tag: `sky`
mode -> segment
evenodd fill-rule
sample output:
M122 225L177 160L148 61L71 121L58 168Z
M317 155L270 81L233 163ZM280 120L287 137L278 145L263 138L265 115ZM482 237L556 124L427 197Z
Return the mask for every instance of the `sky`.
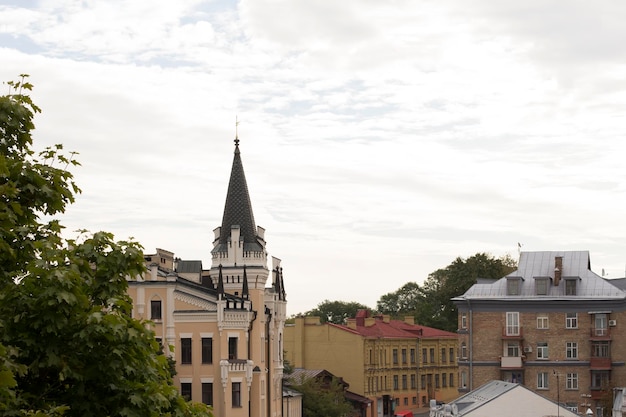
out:
M238 135L256 223L265 228L268 253L282 260L289 315L310 310L325 300L355 301L373 308L382 295L395 291L408 282L421 283L434 271L480 252L517 258L519 250L589 250L592 270L609 278L624 277L626 266L626 24L626 1L487 0L245 0L237 1L175 0L0 0L0 80L9 82L25 72L35 87L32 96L43 112L36 116L35 149L62 143L66 152L75 151L82 166L72 169L82 192L61 219L70 235L79 229L111 231L119 241L133 237L151 254L161 247L186 260L202 260L204 268L210 268L213 231L221 222L234 148L233 139Z

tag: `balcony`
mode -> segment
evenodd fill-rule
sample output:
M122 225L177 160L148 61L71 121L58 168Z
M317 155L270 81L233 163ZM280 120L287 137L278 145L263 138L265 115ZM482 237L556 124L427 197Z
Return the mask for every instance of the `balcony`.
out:
M594 341L603 340L611 340L611 333L609 328L594 328L590 329L590 340Z
M611 370L611 358L609 357L591 357L590 360L590 369L593 370Z
M520 326L504 326L502 329L502 339L513 340L522 340L523 338L523 328Z
M501 369L518 369L522 368L523 364L523 359L521 356L513 357L508 357L505 356L501 357Z

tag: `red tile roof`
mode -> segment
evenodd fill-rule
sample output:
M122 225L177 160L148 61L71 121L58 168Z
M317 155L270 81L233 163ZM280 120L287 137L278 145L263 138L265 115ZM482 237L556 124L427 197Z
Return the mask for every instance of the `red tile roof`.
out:
M381 316L376 316L373 323L368 323L364 320L369 314L359 311L356 316L357 320L353 322L357 328L350 327L346 325L329 324L336 328L366 337L401 338L442 338L449 339L458 337L458 334L421 325L408 323L404 321L398 320L385 319Z

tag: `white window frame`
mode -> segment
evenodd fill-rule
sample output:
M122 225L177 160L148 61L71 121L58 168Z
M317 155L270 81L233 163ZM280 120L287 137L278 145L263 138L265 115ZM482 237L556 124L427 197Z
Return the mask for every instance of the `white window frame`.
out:
M549 389L549 376L548 372L538 372L537 375L537 389Z
M578 359L578 346L577 342L566 342L566 359L570 360L574 360Z
M538 342L537 345L536 351L537 359L549 359L549 347L547 342Z
M578 373L567 373L566 376L566 389L571 390L578 390Z
M506 336L520 336L520 329L519 312L506 312Z
M467 329L467 313L463 313L465 312L461 313L461 329Z
M548 329L549 327L549 321L548 316L538 316L537 319L537 329Z
M578 313L566 313L566 329L577 329L578 327Z

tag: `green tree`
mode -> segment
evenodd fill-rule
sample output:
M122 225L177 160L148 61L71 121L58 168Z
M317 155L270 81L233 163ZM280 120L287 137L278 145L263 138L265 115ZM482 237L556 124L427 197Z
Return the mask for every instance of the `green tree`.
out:
M132 301L127 293L127 278L144 273L142 247L132 240L116 242L110 232L80 233L76 239L67 240L61 236L62 226L58 220L42 220L63 212L79 190L66 167L77 164L71 156L64 156L60 145L34 153L32 135L34 114L40 110L26 93L32 87L23 75L20 81L9 83L10 93L0 98L0 290L0 414L11 416L211 416L210 411L203 405L186 403L173 385L166 357L161 354L153 332L142 322L131 318Z
M352 406L345 398L344 387L336 377L329 383L316 378L311 378L291 386L291 388L295 389L303 394L303 417L343 417L348 415L352 410Z
M509 255L497 258L485 253L479 253L465 259L458 257L449 265L430 274L422 286L410 281L395 292L384 295L377 303L377 307L380 312L397 316L410 314L414 315L417 323L431 327L451 331L457 331L457 311L451 299L465 293L479 278L494 279L500 278L515 270L517 264Z
M368 310L370 309L366 306L357 302L333 301L325 300L318 304L317 307L304 313L307 316L319 316L322 323L328 322L336 324L345 324L347 319L355 317L357 312L362 309Z

